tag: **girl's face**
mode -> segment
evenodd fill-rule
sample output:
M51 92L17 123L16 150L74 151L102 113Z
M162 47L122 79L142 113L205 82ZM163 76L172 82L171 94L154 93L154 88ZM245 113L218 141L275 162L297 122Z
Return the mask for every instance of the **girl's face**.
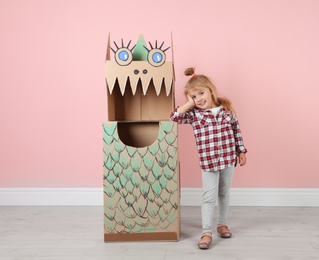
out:
M192 98L194 102L196 107L200 109L209 109L217 106L213 102L211 90L205 87L200 87L198 88L191 89L188 91L188 95Z

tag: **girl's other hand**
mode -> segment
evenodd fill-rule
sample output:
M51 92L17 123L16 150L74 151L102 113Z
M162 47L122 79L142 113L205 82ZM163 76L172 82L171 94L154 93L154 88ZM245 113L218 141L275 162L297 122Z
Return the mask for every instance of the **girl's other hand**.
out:
M244 166L246 163L246 158L245 153L240 153L238 157L238 162L240 166Z

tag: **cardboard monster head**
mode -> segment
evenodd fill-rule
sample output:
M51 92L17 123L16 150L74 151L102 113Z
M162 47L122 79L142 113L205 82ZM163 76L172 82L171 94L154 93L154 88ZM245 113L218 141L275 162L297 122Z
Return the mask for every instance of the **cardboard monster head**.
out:
M122 39L120 43L114 42L114 46L110 46L110 36L108 42L106 60L106 80L108 95L108 115L109 121L151 121L168 120L170 113L174 106L174 70L172 61L167 61L165 52L173 46L165 46L164 42L159 44L158 42L146 44L142 34L135 45L131 45L131 41L126 42Z

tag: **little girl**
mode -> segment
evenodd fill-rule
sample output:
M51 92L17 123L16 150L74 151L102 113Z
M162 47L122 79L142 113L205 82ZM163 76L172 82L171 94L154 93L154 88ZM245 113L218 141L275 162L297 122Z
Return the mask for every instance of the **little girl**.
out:
M218 97L216 88L209 78L204 75L196 75L194 68L188 68L184 74L191 77L186 84L185 91L188 100L185 104L174 109L170 115L171 120L181 124L191 124L193 128L195 138L198 151L199 160L202 171L203 196L202 207L202 235L197 247L201 249L208 249L212 242L212 222L214 213L214 209L218 194L218 200L219 212L217 226L217 231L222 238L230 238L232 235L226 223L229 205L229 193L235 166L238 162L240 166L246 165L246 158L245 154L247 151L244 145L238 121L232 104L229 99Z

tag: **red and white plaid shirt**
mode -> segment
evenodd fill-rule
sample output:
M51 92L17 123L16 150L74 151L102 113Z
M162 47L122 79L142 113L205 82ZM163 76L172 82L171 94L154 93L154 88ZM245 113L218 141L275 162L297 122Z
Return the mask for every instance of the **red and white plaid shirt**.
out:
M172 112L170 118L171 120L180 124L190 124L192 125L197 146L200 165L204 171L216 171L224 169L232 165L236 162L236 157L242 152L246 153L247 151L244 145L237 117L222 107L215 117L211 110L204 110L195 108L191 109L185 113L178 113L176 107Z

